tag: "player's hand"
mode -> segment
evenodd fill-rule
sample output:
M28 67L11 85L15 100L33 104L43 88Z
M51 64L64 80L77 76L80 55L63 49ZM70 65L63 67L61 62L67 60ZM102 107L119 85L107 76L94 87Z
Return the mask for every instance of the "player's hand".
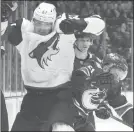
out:
M82 32L84 28L85 28L87 24L84 20L85 19L78 19L80 20L74 19L66 19L62 21L60 25L60 29L66 34L71 34L77 32Z
M95 109L95 114L98 118L103 119L109 119L110 118L110 114L109 110L110 112L110 107L109 109L107 108L105 103L103 103L99 105L97 109L96 111Z
M64 13L58 17L55 24L55 30L56 32L61 33L61 32L65 34L72 34L76 32L81 32L86 28L87 24L84 19L81 19L76 16L72 17L68 16L68 19L65 13Z

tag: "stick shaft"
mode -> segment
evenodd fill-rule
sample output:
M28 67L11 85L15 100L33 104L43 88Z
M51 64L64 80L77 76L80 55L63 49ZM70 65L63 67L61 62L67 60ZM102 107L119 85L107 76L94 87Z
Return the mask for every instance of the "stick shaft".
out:
M129 124L116 117L113 115L111 115L111 118L125 125L129 127L131 127Z

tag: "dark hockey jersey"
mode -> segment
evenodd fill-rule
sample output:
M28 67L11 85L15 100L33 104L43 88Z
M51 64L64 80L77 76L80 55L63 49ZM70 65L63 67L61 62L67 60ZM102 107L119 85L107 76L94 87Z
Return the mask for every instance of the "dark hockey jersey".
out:
M77 76L76 78L74 73L78 70L80 69L83 71L81 68L85 67L84 68L84 72L87 72L84 74L87 74L89 78L90 77L95 76L96 73L99 74L97 73L102 72L101 65L101 60L94 55L90 53L88 53L88 55L86 59L84 60L79 59L76 57L75 56L74 67L74 71L72 75L72 82L74 93L74 95L76 99L80 104L81 106L82 104L81 105L82 101L81 103L81 97L84 92L85 91L91 89L87 86L83 86L88 83L84 83L86 82L86 78L84 77L81 76L83 75L75 75ZM85 69L88 67L88 68L86 71ZM97 90L96 88L95 91ZM86 110L85 107L84 109ZM82 105L81 107L83 107Z
M91 85L86 82L87 75L92 77L90 78L92 78L97 75L97 74L102 73L101 64L101 60L94 56L96 55L89 54L87 58L85 60L81 60L77 58L75 58L74 68L75 70L72 76L72 81L74 81L73 83L74 93L75 101L74 101L76 106L81 109L85 113L95 108L94 106L90 105L88 97L84 98L84 91L87 91L87 95L91 93L97 92L97 90L93 89L91 88L93 87L88 87ZM117 114L126 122L131 126L133 126L133 108L132 104L129 103L124 95L122 95L121 86L117 88L117 91L112 91L117 94L116 95L115 97L114 94L112 100L108 100L109 105L113 107ZM84 99L88 100L84 103L84 101L82 102L83 98ZM88 69L86 68L82 69L81 67L87 67L88 65ZM102 97L102 99L104 95L105 97L105 94L101 93ZM78 72L76 75L77 71L83 71L83 74L82 72ZM85 105L87 105L86 107L82 107ZM85 76L86 73L86 78ZM110 96L109 94L108 96ZM85 85L86 84L88 85ZM88 90L89 89L91 90Z

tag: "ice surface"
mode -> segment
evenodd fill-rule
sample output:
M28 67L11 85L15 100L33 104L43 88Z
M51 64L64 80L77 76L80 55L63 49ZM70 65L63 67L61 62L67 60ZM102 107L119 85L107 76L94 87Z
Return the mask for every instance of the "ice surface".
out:
M119 121L114 121L116 120L109 118L111 119L103 120L99 119L96 117L95 116L96 126L96 131L133 131L133 130L125 125L122 125L124 124L117 122ZM19 111L22 98L21 100L21 98L17 99L13 98L11 99L6 99L6 103L8 112L9 121L10 129L11 127L13 122L15 118L17 112ZM126 92L128 93L123 93L127 98L129 102L133 104L133 93L131 92Z

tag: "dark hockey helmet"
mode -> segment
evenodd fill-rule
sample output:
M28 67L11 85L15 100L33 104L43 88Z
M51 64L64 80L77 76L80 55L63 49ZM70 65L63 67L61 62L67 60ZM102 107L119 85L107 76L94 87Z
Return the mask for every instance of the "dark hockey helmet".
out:
M128 71L128 66L126 60L123 58L124 57L116 53L110 53L108 54L104 57L102 67L103 67L103 71L105 72L109 72L113 74L117 79L118 77L118 80L124 80L126 78Z
M80 32L76 32L75 34L75 38L78 39L78 38L91 37L89 38L93 40L96 39L97 36L93 34L89 33Z
M2 0L1 3L1 22L4 22L8 20L12 12L16 10L18 5L17 2L18 1L4 1Z

